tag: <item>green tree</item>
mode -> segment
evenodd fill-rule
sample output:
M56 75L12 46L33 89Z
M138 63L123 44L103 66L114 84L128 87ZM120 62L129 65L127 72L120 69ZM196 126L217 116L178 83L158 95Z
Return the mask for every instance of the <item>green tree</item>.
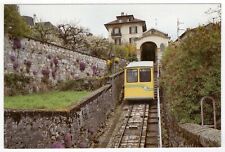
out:
M16 5L10 4L6 4L8 5L4 5L4 33L6 33L13 37L21 37L25 35L29 34L30 31L29 28L23 19L20 15L19 11L19 7Z
M130 61L136 61L137 59L136 49L135 45L127 43L127 44L124 45L123 48L125 50L126 54L126 59Z
M90 36L88 37L87 38L87 45L86 45L90 51L90 54L95 56L107 59L109 54L110 48L110 44L107 39L103 38L104 37L94 36Z
M130 61L134 61L137 60L136 55L136 47L132 44L126 43L128 44L118 45L114 45L113 48L113 53L114 53L116 57L122 58Z
M56 40L57 36L57 27L55 27L49 22L38 22L40 23L36 23L32 29L32 35L33 37L38 39L42 41L43 42L54 42Z
M93 34L89 32L89 30L83 27L79 26L75 24L61 24L57 26L58 28L58 36L61 40L62 38L63 44L64 46L70 48L74 50L82 48L86 46L87 44L87 38L88 36L92 36Z

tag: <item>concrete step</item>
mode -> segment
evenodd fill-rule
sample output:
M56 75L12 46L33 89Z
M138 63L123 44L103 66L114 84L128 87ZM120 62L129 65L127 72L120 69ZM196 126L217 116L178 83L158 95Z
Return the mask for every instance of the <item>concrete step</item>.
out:
M151 124L148 129L147 133L150 132L158 132L158 125L154 127L151 127Z
M158 146L158 142L157 138L155 139L147 139L146 144L147 145Z
M158 144L145 144L146 149L147 148L151 148L158 147Z
M146 136L150 138L158 138L158 132L147 132Z
M149 125L158 125L158 119L149 119L147 123Z

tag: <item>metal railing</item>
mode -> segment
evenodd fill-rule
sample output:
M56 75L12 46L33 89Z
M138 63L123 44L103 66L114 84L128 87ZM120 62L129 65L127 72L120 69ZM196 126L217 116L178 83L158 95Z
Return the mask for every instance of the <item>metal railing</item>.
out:
M201 125L203 126L214 127L216 129L217 128L216 123L216 107L214 98L213 98L209 96L204 96L206 97L201 98L200 105L201 103ZM213 120L214 124L212 125L205 125L204 122L204 115L203 104L206 99L208 99L212 101L213 111Z
M157 69L157 103L158 115L158 119L159 123L158 121L159 129L159 145L160 149L162 146L162 142L161 127L161 120L160 107L160 103L159 88L159 83L160 71L159 64L159 60L158 58Z
M121 32L117 33L112 32L111 35L112 36L122 36Z

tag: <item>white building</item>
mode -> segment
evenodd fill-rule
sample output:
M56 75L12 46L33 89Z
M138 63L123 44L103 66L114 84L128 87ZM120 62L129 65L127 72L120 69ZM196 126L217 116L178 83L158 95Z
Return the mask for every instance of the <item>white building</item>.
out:
M121 16L116 17L117 19L113 21L106 24L105 25L105 26L108 31L108 35L109 41L119 45L122 44L128 43L132 43L136 45L137 53L137 59L143 61L155 61L160 60L163 52L168 45L168 44L170 37L165 33L153 28L147 31L145 21L139 19L135 19L133 15L125 15L122 11Z
M117 19L108 23L105 24L105 26L108 31L109 36L108 34L109 41L119 45L121 44L128 43L134 43L135 39L136 39L142 35L142 33L146 31L146 26L145 21L136 18L135 19L133 15L124 15L123 11L121 14L121 16L116 16Z

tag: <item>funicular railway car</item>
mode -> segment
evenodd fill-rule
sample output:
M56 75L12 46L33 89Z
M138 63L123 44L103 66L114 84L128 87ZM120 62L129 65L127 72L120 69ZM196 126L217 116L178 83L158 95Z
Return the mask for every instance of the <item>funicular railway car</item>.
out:
M124 71L124 100L145 100L154 99L154 62L152 61L141 61L139 62L132 62L127 65Z

